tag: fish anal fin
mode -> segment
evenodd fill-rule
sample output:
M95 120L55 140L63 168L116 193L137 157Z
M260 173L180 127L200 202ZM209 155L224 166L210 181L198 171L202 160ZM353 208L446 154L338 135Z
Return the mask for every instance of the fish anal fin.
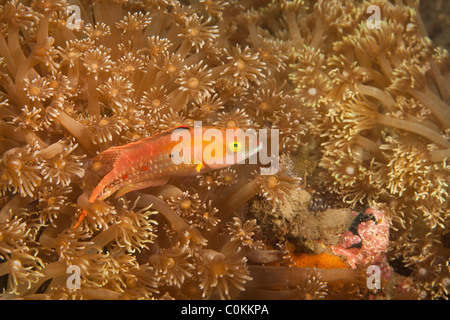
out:
M165 185L168 181L170 179L166 178L162 178L160 179L144 181L139 182L127 185L120 189L118 191L115 197L116 198L123 196L123 195L132 191L138 190L150 187L159 186Z

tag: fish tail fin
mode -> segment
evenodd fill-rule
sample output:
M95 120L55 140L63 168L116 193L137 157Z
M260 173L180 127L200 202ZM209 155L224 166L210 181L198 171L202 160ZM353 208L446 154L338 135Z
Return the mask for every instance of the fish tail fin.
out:
M119 188L117 187L111 187L107 188L115 178L116 176L116 172L113 168L108 174L106 174L94 189L91 194L89 200L90 203L94 203L97 200L103 200L109 196L113 193Z
M84 219L87 215L88 211L83 209L81 212L80 216L77 222L73 227L73 229L74 229L78 228Z
M122 155L123 151L123 147L112 147L98 154L91 160L94 167L94 163L99 165L98 173L103 176L112 170L118 158Z
M102 200L111 194L112 192L105 194L105 186L107 182L111 180L111 176L113 176L115 172L111 172L105 176L96 187L93 191L89 199L89 203L93 203L98 199ZM83 209L81 212L79 219L73 228L77 228L81 223L87 215L87 210Z
M90 203L94 203L95 201L103 196L104 183L102 183L104 179L96 186L96 187L92 192L90 197L89 200Z

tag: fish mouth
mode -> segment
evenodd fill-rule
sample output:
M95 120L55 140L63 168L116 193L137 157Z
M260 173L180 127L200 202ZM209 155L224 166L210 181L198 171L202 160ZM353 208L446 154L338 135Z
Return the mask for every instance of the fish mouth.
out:
M249 158L259 152L263 149L263 145L262 141L258 141L258 145L256 147L253 151L251 150L249 150L248 155L247 159L248 158Z
M259 140L257 148L255 152L256 154L256 152L260 152L263 148L263 144L261 140L260 142Z
M245 155L245 158L235 163L238 164L245 164L246 162L246 160L250 159L250 164L256 164L257 160L255 159L257 158L251 159L253 157L262 150L264 146L261 140L256 143L258 143L256 147L251 149L249 147Z

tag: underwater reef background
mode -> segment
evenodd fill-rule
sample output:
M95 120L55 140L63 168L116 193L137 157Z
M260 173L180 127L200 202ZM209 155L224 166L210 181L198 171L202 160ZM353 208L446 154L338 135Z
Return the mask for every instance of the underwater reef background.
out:
M448 50L450 47L450 37L447 31L450 27L450 2L443 0L440 0L432 2L426 1L421 1L419 9L430 38L435 45L443 47Z
M0 3L0 285L4 299L448 299L450 287L450 211L449 204L450 108L449 1L377 0L247 0L241 1L203 0L70 0L13 0ZM88 197L112 165L95 157L100 152L140 140L177 126L192 126L195 120L216 128L279 129L278 149L280 169L263 176L260 164L242 164L190 177L173 177L163 186L142 189L91 203ZM79 227L73 228L83 211L88 214Z

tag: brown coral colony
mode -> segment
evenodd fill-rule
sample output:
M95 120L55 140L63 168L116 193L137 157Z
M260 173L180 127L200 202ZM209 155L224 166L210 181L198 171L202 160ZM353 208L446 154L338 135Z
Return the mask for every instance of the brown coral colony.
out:
M428 37L416 1L302 0L200 0L76 1L77 6L64 0L9 0L0 5L0 271L1 299L336 299L399 298L448 299L450 287L449 203L450 109L450 58L446 49L434 46ZM108 170L108 164L91 159L111 147L128 144L178 126L193 126L195 120L210 127L278 130L278 141L267 142L277 154L278 170L267 171L259 162L240 164L191 177L173 177L164 185L130 192L121 197L88 202L91 193ZM361 210L367 206L378 209L390 223L388 248L382 259L390 263L380 292L366 288L360 265L355 269L298 264L297 254L313 254L311 247L323 246L328 255L334 252L322 242L293 239L290 229L300 227L271 220L288 199L299 207L298 190L324 196L323 205ZM80 285L74 289L66 284L68 266L77 266L81 272ZM379 10L380 20L372 21L368 8L372 4ZM83 210L88 214L79 227L72 228ZM372 217L362 222L376 226L383 222ZM311 217L326 208L306 211Z

